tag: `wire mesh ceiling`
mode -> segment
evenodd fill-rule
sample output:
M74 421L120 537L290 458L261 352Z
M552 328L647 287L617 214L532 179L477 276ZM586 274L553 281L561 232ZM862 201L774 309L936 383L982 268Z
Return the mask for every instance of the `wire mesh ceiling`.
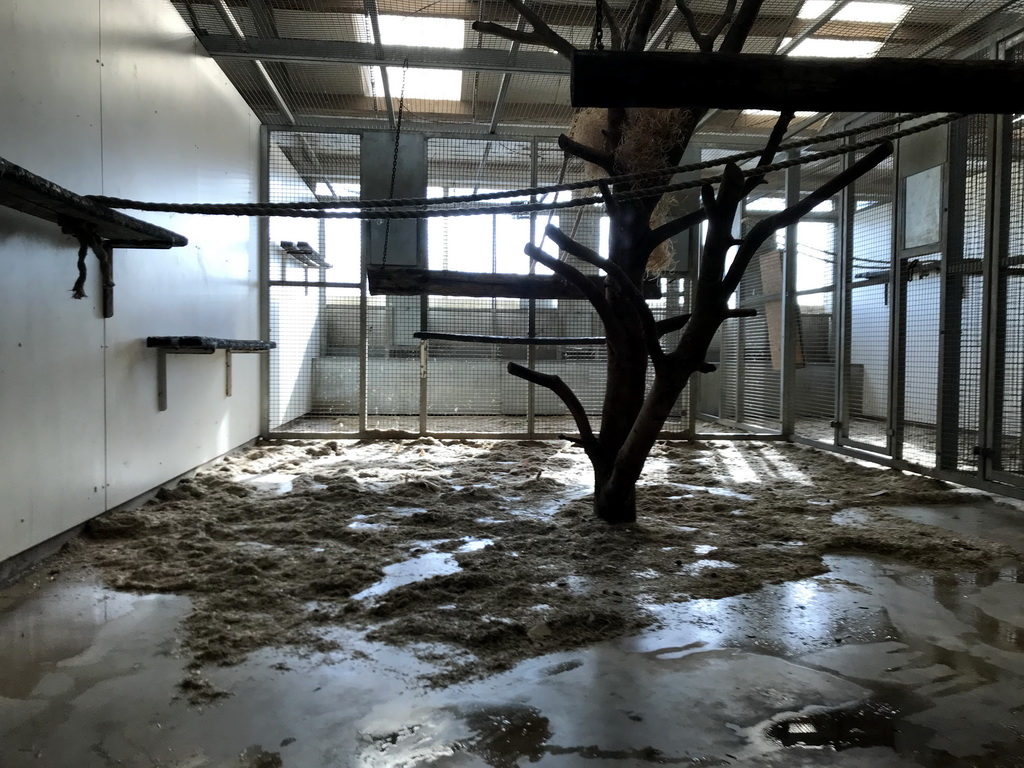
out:
M493 21L515 29L520 15L502 0L171 0L178 11L262 121L276 126L359 128L392 127L403 95L405 120L425 130L514 135L549 135L566 129L574 118L569 99L568 60L539 46L512 43L471 29L474 21ZM897 57L956 58L968 55L1002 31L1012 32L1024 25L1024 0L766 0L744 50L753 53ZM547 0L529 3L554 30L580 49L592 46L595 4L589 0ZM727 141L766 135L773 122L773 115L750 111L716 111L702 124L702 133ZM677 6L665 0L647 46L656 50L696 51ZM701 28L708 29L725 9L726 0L693 0L688 4ZM621 21L627 15L631 0L609 0L610 13ZM829 121L821 118L815 128L824 128Z

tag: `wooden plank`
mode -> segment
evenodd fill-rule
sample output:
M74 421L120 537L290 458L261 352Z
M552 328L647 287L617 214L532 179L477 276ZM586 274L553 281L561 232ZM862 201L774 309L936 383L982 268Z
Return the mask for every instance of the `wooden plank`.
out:
M200 336L149 336L147 340L147 347L176 351L211 352L217 349L222 349L239 352L255 352L264 351L276 348L276 343L262 340L250 340L228 339Z
M769 335L769 344L773 370L782 370L782 337L783 307L781 298L766 301L764 305L764 315ZM759 260L762 283L762 294L767 296L774 295L781 297L783 286L782 276L783 258L783 251L773 251L762 255ZM798 332L795 353L797 367L803 367L804 363L801 334L799 333L800 323L794 324ZM799 321L799 306L796 310Z
M813 110L819 112L932 112L1009 113L1024 112L1024 64L1006 61L888 58L849 59L809 58L752 54L592 51L579 50L573 53L570 86L572 107L636 107L669 108L697 105L721 109Z
M188 241L184 236L119 212L72 192L0 157L0 204L67 227L84 224L112 247L127 247L149 249L163 249L187 245Z
M602 345L606 343L605 337L517 337L484 335L462 334L438 332L419 331L412 334L414 338L425 340L444 340L457 342L520 345L550 346L561 345L569 346Z
M383 269L371 268L367 269L370 293L377 295L433 295L489 298L494 297L533 299L583 299L582 295L573 287L557 276L479 273L420 269L409 267L388 267ZM651 280L644 283L643 290L645 298L661 298L660 281ZM592 280L600 286L604 286L604 277L594 276Z

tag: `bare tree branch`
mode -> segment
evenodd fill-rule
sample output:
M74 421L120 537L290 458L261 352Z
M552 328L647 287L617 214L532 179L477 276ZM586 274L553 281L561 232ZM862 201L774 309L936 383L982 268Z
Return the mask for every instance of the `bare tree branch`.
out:
M728 0L726 7L721 16L715 24L707 34L713 45L717 38L732 20L736 4L736 0Z
M745 194L745 178L735 163L729 163L724 168L717 196L702 190L709 223L700 262L698 285L718 285L723 278L726 258L729 248L736 244L733 232L736 211Z
M743 0L735 19L732 23L719 48L720 53L740 53L758 15L764 0Z
M558 396L565 405L573 417L581 436L580 443L590 456L592 451L599 452L600 444L595 435L585 410L578 398L568 385L559 376L539 372L510 361L507 365L508 372L515 376L548 389Z
M545 228L546 235L562 249L585 262L605 271L619 288L641 323L645 344L656 371L661 370L665 361L665 354L658 341L655 319L639 288L631 281L625 271L618 265L602 257L597 253L569 237L556 226L550 224Z
M607 0L601 0L602 4L603 12L604 17L608 24L610 34L612 50L622 50L622 34L619 25Z
M615 342L620 344L626 342L625 330L614 308L597 285L577 268L549 254L531 243L525 246L524 250L531 258L547 267L578 289L594 307L605 326L609 344Z
M688 30L691 36L698 48L702 53L709 53L713 51L713 46L714 40L700 31L695 15L685 0L676 0L676 6L683 16Z
M532 26L533 30L529 32L512 29L493 22L481 21L474 21L471 28L476 31L494 35L508 40L548 47L564 56L569 57L575 48L572 44L552 30L539 14L532 10L521 0L506 0L506 2L522 15Z
M780 212L767 217L755 224L744 239L723 282L723 286L726 296L735 291L744 272L752 258L771 234L780 229L796 223L814 208L840 191L874 168L893 153L893 146L892 142L885 142L842 172L794 205Z
M569 57L574 48L570 43L553 32L551 37L536 31L519 31L490 21L473 21L472 29L479 32L493 35L511 41L546 47L556 51L565 57Z
M690 320L692 314L686 313L677 316L657 321L656 325L656 329L659 336L663 336L683 328ZM725 318L738 318L753 317L757 315L757 310L752 308L743 308L739 309L730 310L725 313Z
M645 239L644 248L651 251L661 243L701 223L707 219L708 213L704 207L670 221L652 230Z
M655 17L661 5L661 0L640 0L631 24L625 31L624 50L631 51L643 51Z
M792 110L787 110L780 113L758 161L756 167L761 167L770 164L773 160L795 114ZM748 176L745 192L748 194L759 185L764 182L764 175L757 176Z
M558 138L558 145L564 151L587 162L593 163L601 168L609 175L614 175L613 165L614 161L611 153L600 151L569 138L566 134L560 134Z

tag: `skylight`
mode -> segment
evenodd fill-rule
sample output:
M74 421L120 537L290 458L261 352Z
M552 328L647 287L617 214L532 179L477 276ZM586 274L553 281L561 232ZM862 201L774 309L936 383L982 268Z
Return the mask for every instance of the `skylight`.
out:
M899 24L910 10L911 6L906 4L883 2L865 2L856 0L847 3L832 16L833 20L838 21L859 22L889 24ZM805 0L798 14L799 19L817 19L833 4L829 0Z
M827 38L807 38L794 47L787 55L809 57L848 58L868 58L876 55L882 46L882 41L858 40L847 40ZM788 38L783 41L783 45L789 44Z
M378 19L382 45L392 45L460 49L464 47L464 22L458 19L412 16L381 15ZM404 96L410 99L441 100L458 101L462 96L462 71L455 69L427 69L410 67L404 71L399 67L388 67L387 71L391 96L397 99L402 93L403 76L405 81Z
M764 109L742 109L742 114L750 116L773 117L777 117L780 113L776 111ZM812 111L795 111L794 116L799 118L804 117L809 117L818 113Z

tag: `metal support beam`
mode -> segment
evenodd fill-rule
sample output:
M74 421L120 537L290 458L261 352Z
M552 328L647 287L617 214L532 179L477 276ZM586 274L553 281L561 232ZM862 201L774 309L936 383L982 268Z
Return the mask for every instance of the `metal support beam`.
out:
M503 109L513 74L507 71L502 75L497 96L495 100L488 133L495 133L501 113ZM520 41L516 40L511 43L508 55L508 65L510 66L514 63L520 47ZM524 31L526 26L526 20L525 16L521 16L515 30L520 33Z
M831 22L836 13L843 8L847 4L847 0L835 0L813 23L797 35L791 38L788 43L782 44L781 38L778 45L774 51L775 55L785 55L792 51L798 45L810 37L824 26Z
M678 18L679 12L677 7L673 6L666 15L662 22L650 37L645 45L644 50L648 51L656 49L664 40L672 30L678 23Z
M209 35L201 42L213 58L312 63L342 63L386 67L401 67L407 58L410 68L457 69L535 74L568 75L570 67L567 59L542 51L518 51L515 63L509 65L507 50L480 48L452 49L394 45L382 46L379 52L375 43L346 41L245 38L244 45L230 35Z
M259 76L282 116L288 124L296 124L295 117L285 100L281 92L263 63L258 57L251 57ZM215 0L214 7L230 31L230 38L242 49L249 48L249 41L234 15L228 7L225 0ZM209 36L203 39L204 45L213 36Z
M364 9L369 20L373 38L372 42L374 49L375 57L384 59L383 47L380 29L378 8L375 0L364 0ZM393 131L396 126L396 118L391 97L389 78L386 68L381 65L380 69L382 88L390 127Z
M797 341L799 337L796 292L796 280L798 245L798 223L786 228L782 270L781 370L780 383L780 433L788 439L793 435L795 423L795 402L796 398L795 383ZM801 188L801 166L797 165L786 170L785 183L786 207L799 203ZM799 151L789 152L790 159L799 155Z

